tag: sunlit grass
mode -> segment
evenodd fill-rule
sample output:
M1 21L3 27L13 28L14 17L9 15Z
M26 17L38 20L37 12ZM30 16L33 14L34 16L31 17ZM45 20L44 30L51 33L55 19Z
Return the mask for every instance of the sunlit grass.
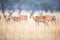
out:
M20 22L14 22L12 19L10 22L7 23L4 19L4 18L3 18L0 20L0 40L60 40L60 18L59 17L60 17L60 14L56 14L56 13L52 14L51 15L55 15L57 19L56 19L56 25L53 24L49 24L49 26L44 26L44 24L42 23L39 24L39 28L38 25L36 25L35 21L33 19L28 19L28 21L25 21L21 23ZM50 13L48 13L50 15ZM28 14L27 15L28 15ZM2 17L3 17L3 16Z

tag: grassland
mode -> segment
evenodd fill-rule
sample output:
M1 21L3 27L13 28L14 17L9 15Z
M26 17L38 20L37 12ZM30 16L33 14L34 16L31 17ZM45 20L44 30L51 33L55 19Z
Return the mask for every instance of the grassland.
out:
M6 23L8 22L4 21L3 15L1 20L0 18L0 40L60 40L60 13L59 15L60 12L54 12L53 14L49 13L45 13L45 14L54 15L56 16L56 24L53 24L49 23L49 26L44 26L44 24L42 23L39 24L39 28L38 26L32 18L30 19L27 20L29 21L22 21L22 23L18 22L14 22L12 19L10 22Z

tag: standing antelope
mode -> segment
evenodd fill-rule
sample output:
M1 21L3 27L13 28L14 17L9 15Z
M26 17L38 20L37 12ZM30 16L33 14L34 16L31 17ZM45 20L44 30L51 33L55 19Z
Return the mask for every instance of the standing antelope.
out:
M27 15L21 15L19 11L19 16L14 16L13 19L14 21L18 22L21 21L19 22L27 20Z
M19 22L21 18L18 16L13 16L13 21L15 22Z
M46 24L46 17L44 16L36 16L34 17L33 15L33 19L34 19L37 24L38 22L38 27L39 25L39 23L42 22L45 24Z
M56 24L56 17L55 16L47 15L46 14L46 19L47 21L52 23L55 22Z
M21 21L27 21L28 18L27 15L24 15L20 14L20 11L19 14Z
M4 15L4 18L6 22L9 22L11 19L11 15L12 15L14 11L10 12L9 13L8 11L9 15Z
M34 19L36 23L38 23L39 26L39 22L42 22L46 25L48 25L49 22L53 23L54 21L56 24L56 17L55 16L48 15L44 15L40 16L36 16L32 18Z
M25 20L27 21L27 15L20 15L20 17L22 21Z

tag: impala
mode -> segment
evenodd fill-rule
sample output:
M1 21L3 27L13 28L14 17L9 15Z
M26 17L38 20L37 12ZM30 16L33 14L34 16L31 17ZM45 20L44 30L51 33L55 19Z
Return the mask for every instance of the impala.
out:
M6 22L9 22L11 20L12 16L10 15L12 15L14 11L10 12L9 13L8 11L9 15L4 15L4 18Z

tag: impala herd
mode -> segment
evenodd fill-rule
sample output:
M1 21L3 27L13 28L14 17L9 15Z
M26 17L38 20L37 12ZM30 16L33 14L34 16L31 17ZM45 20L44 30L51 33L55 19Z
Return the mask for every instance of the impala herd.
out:
M49 22L54 23L56 23L56 17L53 15L39 15L33 16L33 14L30 14L29 20L31 17L39 26L39 23L43 22L41 23L48 25ZM9 15L4 15L4 20L7 22L9 22L12 18L14 22L16 22L27 21L28 20L28 16L26 15L20 14L17 16L12 16L13 12L9 12ZM1 20L1 15L0 18Z

